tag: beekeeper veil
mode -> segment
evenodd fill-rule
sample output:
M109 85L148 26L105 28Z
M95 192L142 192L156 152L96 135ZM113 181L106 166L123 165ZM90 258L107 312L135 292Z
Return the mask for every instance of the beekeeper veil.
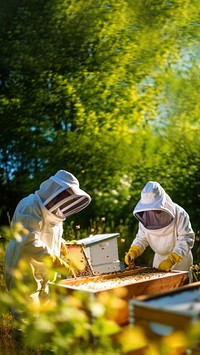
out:
M133 214L147 229L157 229L165 227L170 224L175 217L175 205L169 196L158 182L153 181L149 181L144 187L141 193L141 198L134 209Z
M74 175L68 172L63 170L59 170L56 174L52 176L41 184L39 189L36 193L43 205L52 213L60 217L66 218L75 214L84 209L91 201L91 197L84 191L80 189L78 180Z

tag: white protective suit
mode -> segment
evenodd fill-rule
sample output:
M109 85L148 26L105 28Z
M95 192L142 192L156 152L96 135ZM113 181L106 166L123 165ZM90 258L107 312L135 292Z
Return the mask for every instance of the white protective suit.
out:
M22 199L17 206L12 219L12 224L21 223L28 233L21 235L21 240L12 239L9 243L6 251L5 260L5 279L8 290L12 289L15 285L15 278L13 274L13 270L18 268L18 264L21 259L26 260L32 271L34 290L30 296L35 302L39 302L41 294L48 293L48 280L46 275L45 266L42 261L44 256L53 255L60 256L60 252L63 230L63 221L69 216L78 212L87 206L91 200L90 196L85 192L79 188L79 183L75 176L68 172L61 170L41 184L39 190Z
M179 255L182 259L172 267L172 269L189 271L193 261L191 250L193 248L195 237L187 212L180 206L172 201L168 194L164 190L158 182L149 181L145 186L141 193L141 198L134 209L133 214L139 221L139 226L137 234L132 244L138 246L142 252L149 246L155 253L153 261L153 267L158 267L162 261L166 259L171 252L174 252ZM154 211L161 211L158 213L154 213Z

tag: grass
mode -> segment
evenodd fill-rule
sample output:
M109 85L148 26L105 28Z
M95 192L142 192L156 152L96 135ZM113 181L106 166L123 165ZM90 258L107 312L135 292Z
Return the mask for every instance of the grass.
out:
M42 354L42 352L38 350L32 351L34 350L28 349L20 342L15 341L12 336L13 324L12 312L8 312L4 313L1 310L0 317L0 355L33 355L37 355ZM7 292L6 289L4 278L3 259L4 261L4 250L0 245L0 289L1 293L3 293Z
M37 355L41 354L41 352L35 351L28 349L20 342L15 341L12 336L12 331L13 327L12 324L13 322L12 315L9 311L8 313L2 314L1 313L0 324L0 355L29 355L27 354L33 355Z
M0 354L6 354L4 355L11 354L20 354L20 346L16 344L12 337L12 315L10 312L6 313L2 313L2 311L1 310L0 321ZM3 259L3 253L1 248L0 251L0 288L1 292L6 292L6 289L4 280Z
M35 355L48 354L42 350L38 349L33 350L28 348L24 346L22 342L18 341L15 341L13 337L12 336L12 331L13 327L12 323L13 323L12 315L10 312L3 314L1 314L0 321L0 355Z

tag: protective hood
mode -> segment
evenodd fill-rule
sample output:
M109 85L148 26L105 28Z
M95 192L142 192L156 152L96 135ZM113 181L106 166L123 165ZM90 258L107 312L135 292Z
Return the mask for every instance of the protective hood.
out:
M169 196L161 186L158 182L149 181L142 190L141 194L141 198L134 209L133 214L146 228L151 229L157 229L162 228L170 224L175 217L175 205Z
M35 192L40 202L48 211L60 217L66 218L77 213L86 207L91 201L91 197L84 191L80 189L78 180L74 175L68 172L63 170L59 170L56 174L52 176L41 184L39 190Z

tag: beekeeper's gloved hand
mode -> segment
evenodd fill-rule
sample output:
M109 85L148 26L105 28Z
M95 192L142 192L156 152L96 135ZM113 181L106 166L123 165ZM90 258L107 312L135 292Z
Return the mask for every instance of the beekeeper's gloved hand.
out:
M172 252L168 255L167 259L163 260L158 267L159 270L164 271L170 271L170 270L174 264L175 265L178 262L180 262L182 258L181 256L174 252Z
M76 268L70 260L67 261L67 262L63 260L57 256L55 255L50 255L52 262L55 267L56 268L63 274L67 276L73 275L75 278L76 274Z
M125 258L124 260L127 265L129 265L132 261L133 263L135 259L142 254L142 252L141 248L135 245L132 245L127 253L126 252Z

